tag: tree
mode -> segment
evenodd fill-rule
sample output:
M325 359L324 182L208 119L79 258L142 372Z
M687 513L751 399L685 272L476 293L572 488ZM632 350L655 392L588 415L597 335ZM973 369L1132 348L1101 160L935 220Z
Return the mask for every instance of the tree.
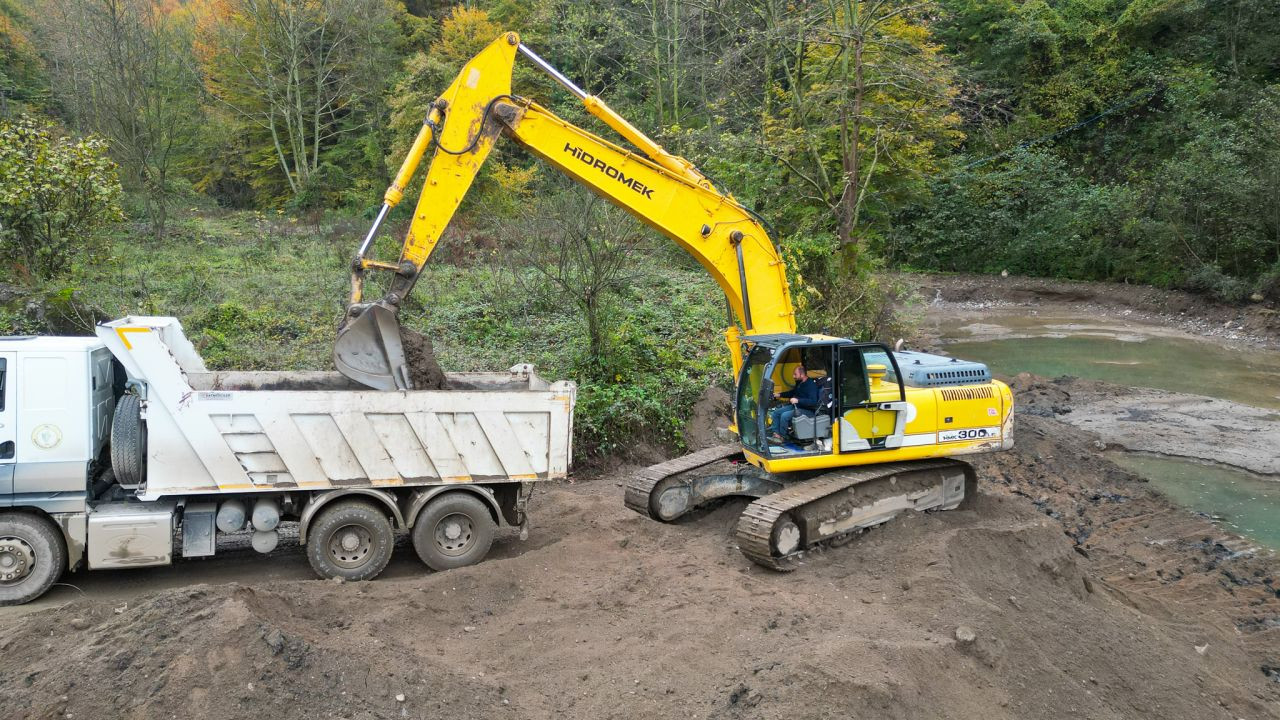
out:
M954 94L950 73L937 45L931 41L922 4L907 5L887 0L831 0L822 22L803 39L805 46L787 80L792 102L784 114L786 123L766 124L766 139L776 138L771 152L800 179L805 195L823 204L837 219L836 236L847 271L854 266L864 238L863 219L868 201L876 196L886 205L906 200L935 166L941 152L961 138L951 104ZM881 192L868 192L875 185Z
M108 139L111 152L122 169L126 187L141 194L153 232L157 237L163 233L172 199L176 192L174 177L178 156L190 150L200 123L199 84L191 56L190 22L176 5L150 0L45 0L40 14L56 95L77 130L94 132Z
M30 16L13 0L0 0L0 117L14 116L43 105L48 96L48 83L40 57L30 38Z
M122 217L119 205L121 190L115 163L109 158L105 141L97 136L79 140L58 135L51 124L28 117L12 122L0 122L0 246L6 257L18 260L12 265L40 279L48 279L64 271L74 257L101 255L106 249L106 242L94 233L100 226Z
M615 299L631 285L633 257L643 241L642 228L631 218L584 189L576 188L554 194L536 205L523 221L520 234L521 241L511 249L511 255L521 267L531 267L562 297L577 308L587 328L588 344L585 369L598 377L608 375L610 324Z
M345 162L325 166L326 153L342 151L341 144L369 135L382 118L379 106L386 81L395 24L389 0L209 0L199 13L197 53L210 95L228 115L256 137L263 150L252 159L261 167L276 169L274 176L295 199L322 181L323 171L346 172ZM258 182L267 194L274 194L271 182Z

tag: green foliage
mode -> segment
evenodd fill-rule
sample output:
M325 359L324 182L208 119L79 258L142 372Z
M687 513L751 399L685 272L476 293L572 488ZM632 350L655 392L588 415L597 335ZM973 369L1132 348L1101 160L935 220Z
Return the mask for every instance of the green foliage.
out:
M1280 215L1273 197L1280 161L1280 116L1277 95L1280 16L1266 0L1126 0L1017 3L1013 0L942 0L947 11L936 26L964 77L966 148L934 184L929 199L913 207L900 207L887 251L894 259L922 267L987 271L999 270L1065 277L1123 280L1198 288L1221 299L1236 298L1280 260Z
M383 121L383 96L396 35L401 30L418 33L415 22L396 23L397 9L387 0L222 0L201 6L197 18L195 52L220 122L230 125L247 161L235 170L253 187L258 206L269 206L288 201L296 208L331 207L349 199L344 194L362 181L382 175L381 152L368 152L368 143Z
M29 28L30 20L28 13L16 0L0 0L0 117L19 115L40 108L47 101L48 82L43 63L36 48L31 41Z
M935 184L932 201L909 218L909 225L891 238L894 244L884 249L895 258L915 266L951 270L966 270L1099 279L1112 277L1126 270L1153 273L1160 271L1144 256L1149 248L1131 241L1133 236L1123 219L1133 208L1133 198L1123 186L1094 185L1073 175L1062 160L1050 153L1036 150L1017 150L998 163L976 170L958 170Z
M266 309L249 310L235 302L226 302L194 312L187 321L187 329L193 342L209 366L216 369L257 370L277 369L271 359L252 355L246 357L246 343L259 336L267 336L280 343L290 343L303 338L306 333L305 326L296 318L281 315L278 311Z
M104 223L121 218L120 206L121 189L115 165L108 156L106 144L99 138L76 139L58 134L51 124L25 117L12 122L0 122L0 246L14 271L45 280L65 271L70 260L99 257L110 247L98 230Z
M1188 273L1184 281L1186 289L1208 295L1222 302L1233 303L1243 302L1251 293L1248 284L1240 279L1225 274L1216 265L1204 264Z

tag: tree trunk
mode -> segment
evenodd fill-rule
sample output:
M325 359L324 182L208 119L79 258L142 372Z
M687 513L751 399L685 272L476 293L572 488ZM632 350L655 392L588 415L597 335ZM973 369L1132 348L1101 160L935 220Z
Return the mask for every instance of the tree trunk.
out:
M857 233L858 206L860 195L861 152L860 135L862 120L862 110L865 92L862 54L863 44L861 35L855 33L853 51L854 92L851 124L846 111L842 110L842 125L841 132L845 151L842 160L844 175L844 186L839 205L839 241L842 268L848 273L855 268L861 247Z

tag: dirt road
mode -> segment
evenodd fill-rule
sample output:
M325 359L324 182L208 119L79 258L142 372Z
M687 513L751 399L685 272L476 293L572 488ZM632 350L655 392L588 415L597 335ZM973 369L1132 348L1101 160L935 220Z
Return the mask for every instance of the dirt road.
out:
M731 531L744 502L730 501L677 525L656 524L622 508L622 481L630 467L605 468L572 484L547 485L533 497L531 538L504 541L482 565L433 575L422 570L404 546L386 575L373 583L341 584L307 579L302 557L288 550L262 563L246 556L186 568L184 588L182 567L101 581L71 575L85 595L65 588L44 609L0 611L0 717L249 718L666 718L1280 718L1280 562L1170 503L1105 458L1102 437L1057 418L1051 382L1028 378L1020 384L1016 449L977 460L983 490L970 509L900 518L783 576L754 567L734 547Z

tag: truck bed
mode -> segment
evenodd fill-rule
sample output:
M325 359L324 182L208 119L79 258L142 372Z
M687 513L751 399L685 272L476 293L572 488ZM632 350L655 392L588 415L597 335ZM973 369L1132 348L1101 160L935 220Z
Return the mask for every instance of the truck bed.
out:
M518 365L503 373L457 373L448 375L449 390L377 391L358 386L336 372L209 372L175 318L131 317L98 326L98 334L140 389L148 438L146 482L138 494L145 499L192 494L473 483L526 482L564 477L570 467L572 415L577 387L571 382L549 382L537 376L530 365Z

